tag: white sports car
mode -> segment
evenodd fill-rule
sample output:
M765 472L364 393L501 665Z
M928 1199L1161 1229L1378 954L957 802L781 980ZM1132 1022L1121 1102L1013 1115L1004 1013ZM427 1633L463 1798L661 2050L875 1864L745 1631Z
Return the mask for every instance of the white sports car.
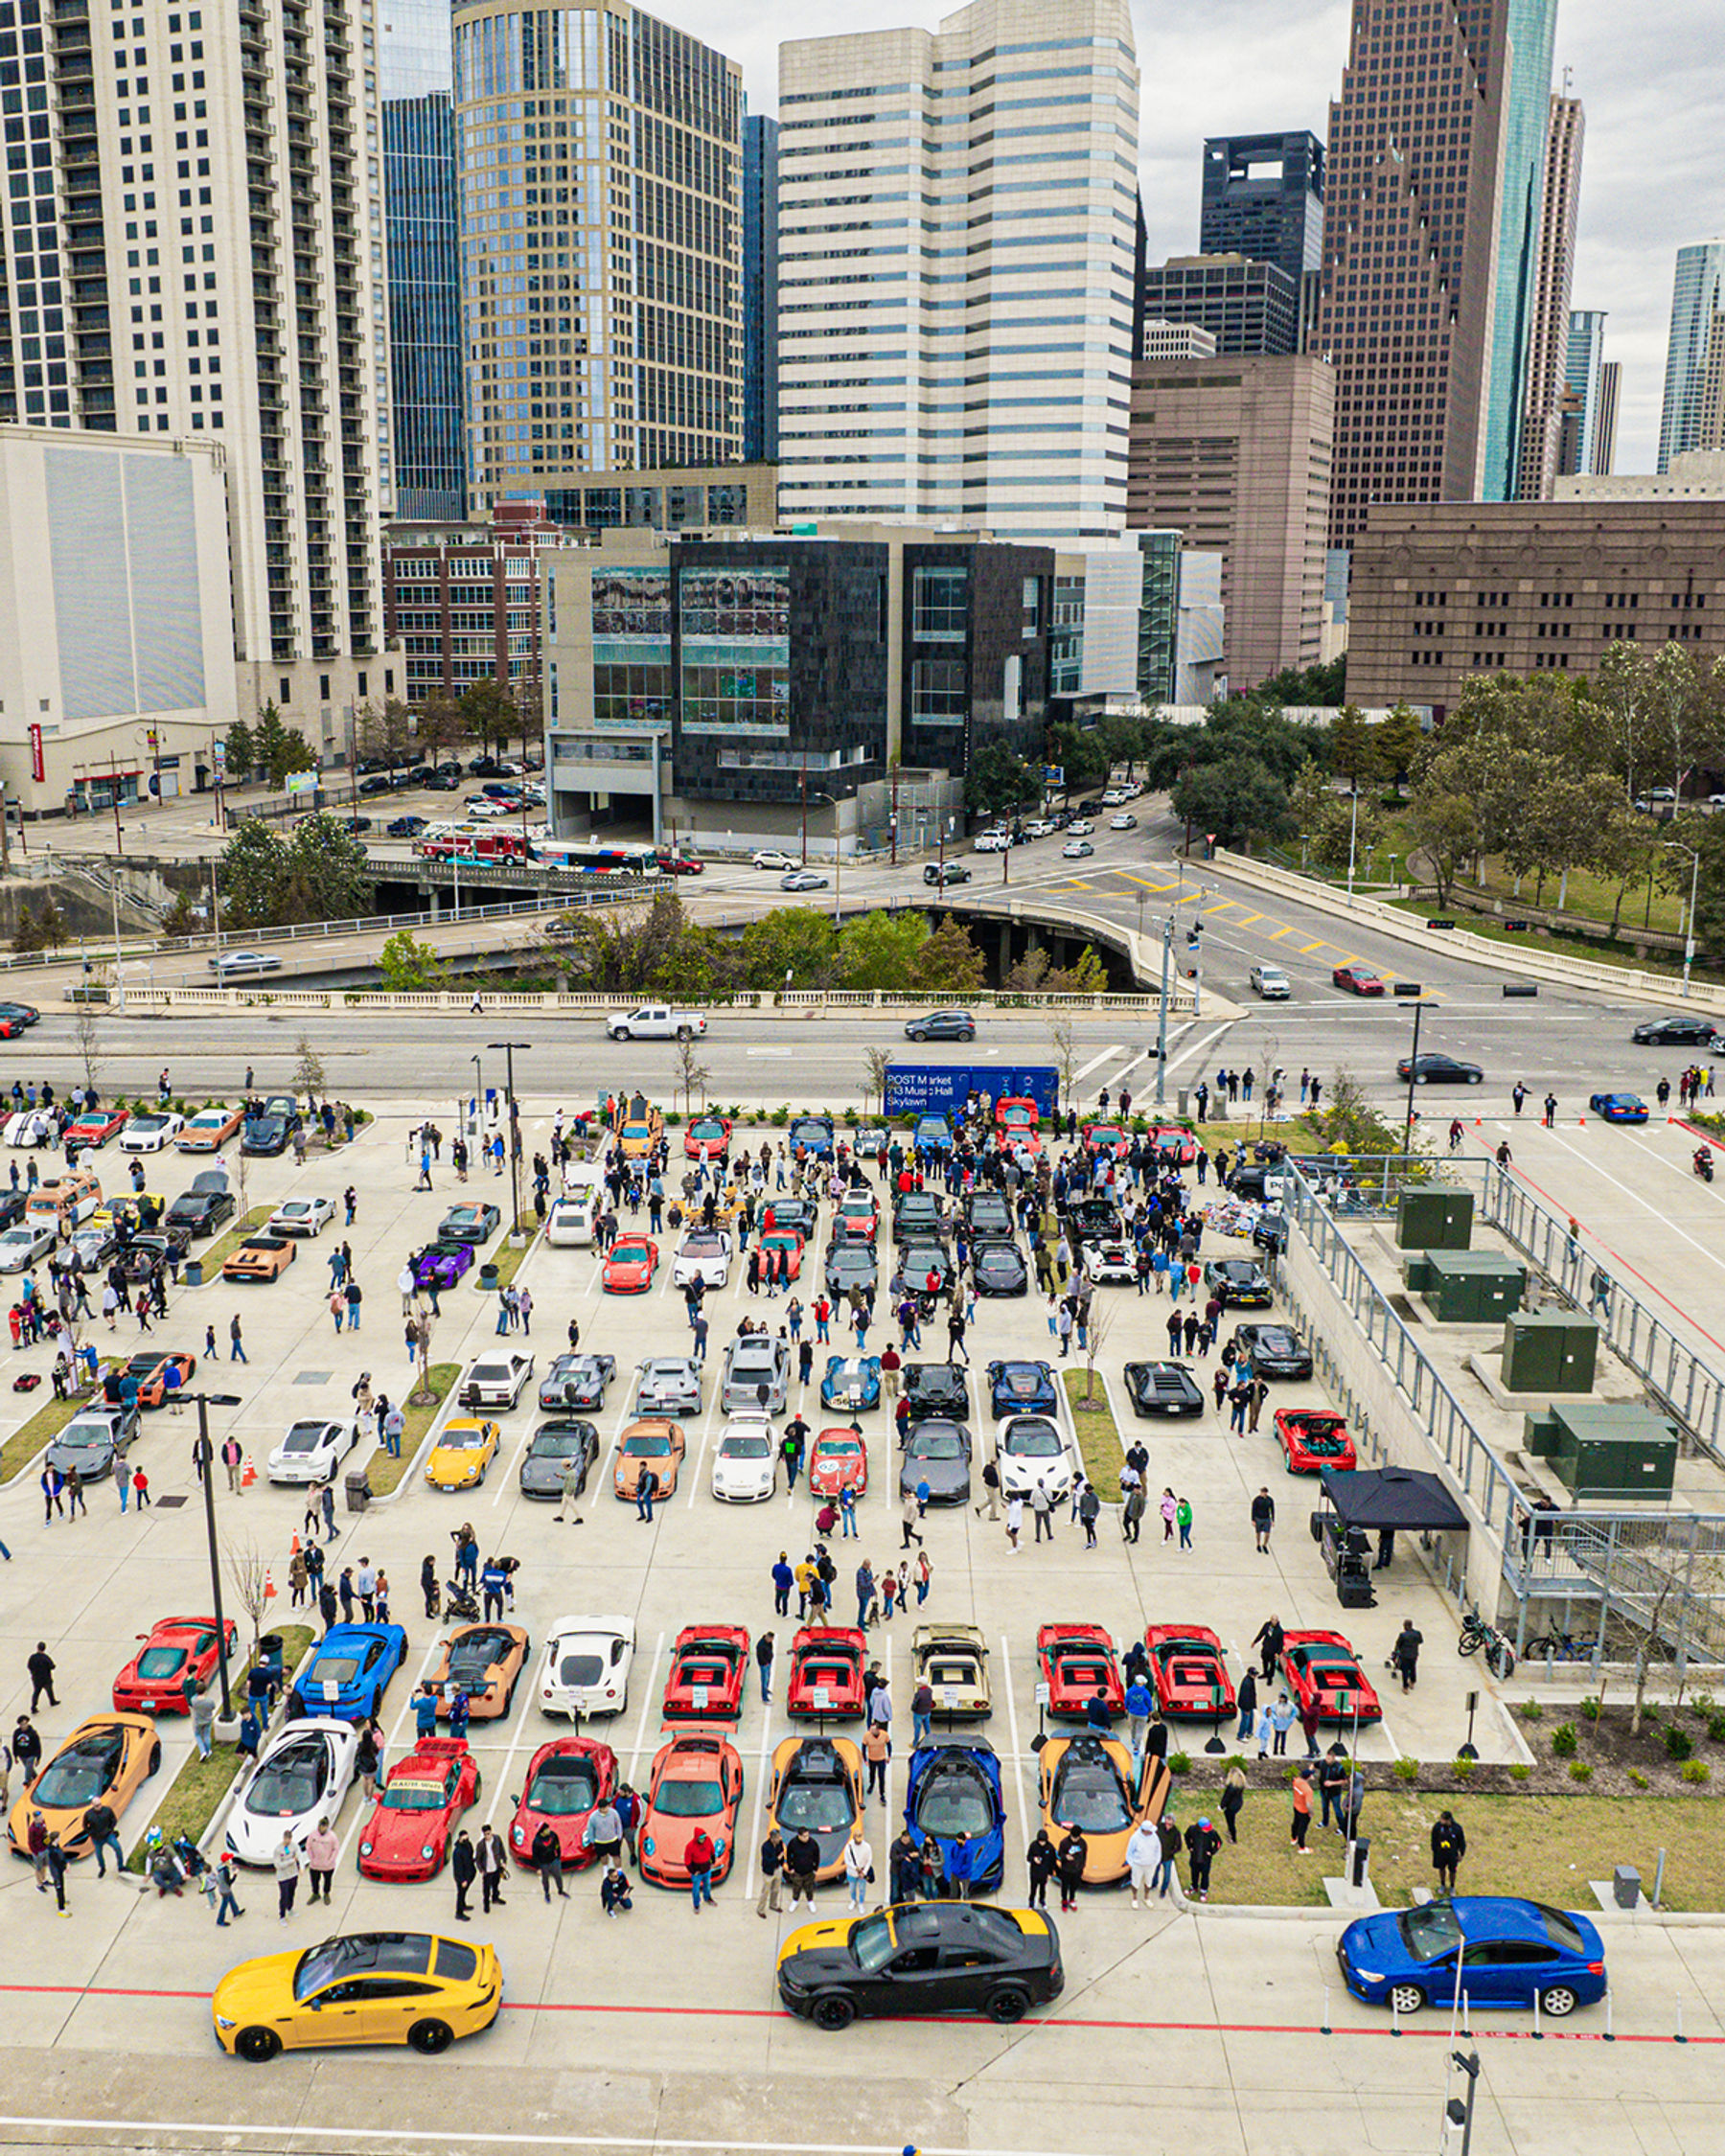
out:
M723 1289L728 1284L734 1245L729 1233L722 1229L696 1227L683 1236L674 1258L672 1278L675 1288L686 1289L699 1277L707 1289Z
M12 1113L6 1122L4 1132L5 1142L12 1147L34 1147L45 1145L51 1141L55 1128L55 1119L51 1111L25 1109Z
M268 1868L286 1831L303 1857L305 1843L322 1817L334 1821L354 1777L358 1736L356 1728L335 1719L317 1718L287 1722L265 1742L253 1774L230 1815L225 1846L241 1863Z
M700 1411L702 1401L701 1365L686 1357L656 1357L643 1362L638 1367L633 1411L636 1416L695 1414Z
M756 1502L768 1501L775 1494L777 1455L773 1430L768 1417L736 1413L727 1420L717 1449L712 1477L712 1495L724 1502Z
M997 1456L1004 1494L1028 1497L1040 1480L1056 1502L1070 1493L1073 1472L1071 1456L1055 1421L1048 1415L1033 1414L1008 1417L997 1426Z
M500 1351L482 1355L470 1365L460 1388L460 1405L470 1408L499 1407L513 1409L535 1367L534 1355L516 1351Z
M279 1484L304 1484L323 1482L331 1477L354 1442L354 1425L341 1422L311 1419L292 1422L280 1444L269 1453L266 1469L268 1481Z
M1136 1277L1134 1255L1129 1246L1118 1239L1082 1244L1080 1250L1080 1262L1091 1279L1098 1283L1133 1285Z
M315 1237L335 1216L335 1204L327 1198L295 1198L285 1201L273 1213L266 1224L266 1232Z
M120 1149L122 1153L142 1154L160 1151L175 1138L184 1127L185 1118L180 1114L166 1111L134 1112L129 1118L120 1136Z
M635 1641L632 1620L624 1616L572 1616L557 1620L547 1636L538 1689L540 1710L548 1715L575 1716L614 1715L626 1710Z

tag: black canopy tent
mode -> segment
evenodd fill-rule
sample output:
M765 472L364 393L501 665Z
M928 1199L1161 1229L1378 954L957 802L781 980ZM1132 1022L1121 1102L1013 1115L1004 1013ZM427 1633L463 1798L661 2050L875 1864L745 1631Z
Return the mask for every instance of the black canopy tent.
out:
M1322 1469L1321 1479L1324 1494L1345 1525L1369 1531L1393 1530L1467 1531L1468 1519L1449 1494L1438 1475L1391 1466L1380 1471Z

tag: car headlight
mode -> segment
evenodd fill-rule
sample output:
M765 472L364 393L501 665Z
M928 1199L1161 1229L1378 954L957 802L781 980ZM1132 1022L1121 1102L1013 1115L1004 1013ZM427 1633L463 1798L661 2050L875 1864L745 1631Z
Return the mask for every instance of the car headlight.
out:
M513 1828L512 1837L514 1845L518 1848L525 1846L525 1837L524 1828L518 1823Z
M1372 1984L1380 1984L1386 1982L1388 1978L1382 1973L1355 1967L1352 1973L1363 1982Z
M217 2027L225 2031L230 2031L238 2026L237 2020L216 2014L214 2018Z
M421 1857L426 1861L433 1861L436 1852L432 1845L422 1846Z
M359 1853L364 1856L369 1856L373 1850L373 1845L367 1840L359 1845Z
M642 1852L646 1855L652 1855L656 1853L656 1840L651 1834L641 1838L640 1845Z

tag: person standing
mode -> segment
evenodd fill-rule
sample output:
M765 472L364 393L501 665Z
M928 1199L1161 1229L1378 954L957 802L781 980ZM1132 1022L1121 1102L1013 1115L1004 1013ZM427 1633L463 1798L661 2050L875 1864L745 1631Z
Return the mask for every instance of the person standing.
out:
M715 1860L715 1846L703 1827L697 1827L685 1846L683 1857L689 1877L694 1913L699 1914L703 1902L710 1906L713 1902L712 1872Z
M224 1850L212 1869L218 1897L216 1920L218 1928L227 1928L230 1912L236 1919L245 1913L238 1902L235 1890L237 1877L231 1853Z
M1033 1542L1039 1545L1045 1538L1052 1542L1052 1519L1053 1502L1044 1479L1039 1478L1030 1496L1030 1503L1034 1521Z
M1274 1679L1286 1636L1277 1617L1273 1615L1254 1636L1253 1643L1260 1648L1260 1679L1267 1684Z
M884 1804L887 1799L886 1775L891 1754L890 1731L886 1723L871 1721L864 1737L862 1749L867 1767L867 1797L878 1793Z
M1411 1617L1406 1617L1393 1644L1392 1659L1400 1680L1402 1691L1406 1694L1417 1683L1417 1660L1423 1638Z
M1128 1733L1130 1746L1135 1762L1140 1757L1155 1705L1154 1697L1148 1686L1141 1677L1136 1677L1124 1689L1123 1702L1128 1720Z
M793 1910L799 1901L805 1901L813 1908L816 1874L820 1861L819 1846L806 1826L798 1829L785 1848L783 1866L786 1878L790 1886Z
M1075 1826L1070 1826L1056 1848L1056 1863L1059 1874L1062 1911L1069 1912L1075 1908L1077 1895L1088 1860L1088 1845L1082 1832Z
M1242 1674L1238 1686L1236 1702L1239 1713L1239 1722L1236 1733L1237 1741L1244 1742L1251 1737L1254 1726L1257 1702L1257 1674L1249 1666Z
M1024 1500L1022 1494L1015 1492L1008 1497L1006 1509L1005 1527L1009 1548L1009 1553L1018 1553L1021 1546L1020 1542L1024 1507Z
M470 1832L464 1828L458 1834L450 1856L450 1870L456 1892L455 1919L463 1921L472 1920L468 1898L478 1873L477 1860Z
M1125 1854L1129 1871L1132 1906L1136 1909L1140 1905L1140 1893L1145 1907L1149 1905L1153 1881L1161 1860L1161 1842L1157 1824L1147 1820L1139 1820L1129 1839Z
M1167 1898L1171 1888L1176 1882L1176 1865L1182 1843L1180 1831L1170 1813L1165 1811L1157 1827L1161 1849L1161 1860L1157 1868L1156 1880L1159 1898Z
M1243 1808L1247 1785L1243 1768L1236 1759L1225 1778L1221 1794L1221 1807L1228 1840L1232 1844L1238 1842L1237 1823Z
M247 1363L248 1359L243 1344L242 1321L239 1314L235 1313L231 1318L229 1329L230 1347L228 1360Z
M1259 1553L1269 1553L1276 1514L1275 1502L1266 1485L1261 1487L1251 1502L1250 1517L1256 1540L1256 1548Z
M855 1823L842 1850L842 1862L851 1909L860 1910L866 1908L868 1885L872 1882L874 1869L872 1850L859 1819Z
M762 1882L757 1903L757 1915L765 1920L770 1907L772 1914L780 1913L782 1905L780 1892L785 1855L785 1846L777 1825L770 1821L767 1835L760 1848Z
M1290 1823L1290 1836L1295 1852L1300 1856L1308 1853L1306 1839L1311 1822L1312 1789L1308 1768L1303 1762L1296 1771L1292 1785L1292 1812Z
M105 1801L100 1800L88 1808L83 1815L83 1825L91 1849L98 1856L98 1877L105 1877L105 1852L111 1851L114 1858L117 1875L124 1875L125 1864L124 1854L117 1832L117 1816Z
M1046 1828L1042 1827L1029 1845L1026 1854L1029 1882L1028 1901L1031 1908L1046 1908L1046 1888L1058 1869L1058 1853Z
M493 1825L488 1822L482 1832L476 1851L482 1892L482 1914L488 1913L493 1907L505 1905L501 1889L508 1872L503 1846Z
M1222 1838L1208 1818L1202 1818L1185 1831L1184 1844L1188 1858L1191 1892L1197 1900L1208 1900L1211 1866L1222 1846Z
M201 1759L210 1759L213 1750L213 1728L217 1710L217 1700L208 1684L198 1686L190 1703L190 1715L196 1753Z
M1456 1891L1458 1867L1465 1852L1466 1844L1464 1830L1446 1807L1431 1828L1431 1853L1440 1894L1453 1895Z
M332 1876L339 1854L339 1842L332 1830L329 1818L321 1816L316 1827L307 1840L306 1858L310 1883L310 1906L315 1906L320 1899L329 1906Z
M1363 1776L1356 1761L1351 1762L1346 1787L1346 1839L1350 1842L1357 1841L1366 1791Z
M770 1704L771 1680L775 1650L775 1640L773 1633L767 1631L761 1634L755 1641L754 1654L758 1671L762 1704Z
M280 1922L286 1923L293 1910L300 1869L300 1860L289 1832L284 1831L283 1838L273 1853L272 1867L278 1889L278 1916Z
M544 1899L547 1905L552 1897L553 1884L560 1898L568 1898L564 1883L562 1846L556 1830L548 1821L542 1821L536 1833L530 1850L530 1860L539 1872Z

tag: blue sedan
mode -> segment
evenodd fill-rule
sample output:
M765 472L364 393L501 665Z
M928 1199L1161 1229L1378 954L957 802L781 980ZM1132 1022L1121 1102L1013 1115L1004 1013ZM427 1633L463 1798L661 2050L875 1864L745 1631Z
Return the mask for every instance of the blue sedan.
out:
M820 1387L821 1405L828 1409L868 1410L878 1407L881 1395L881 1362L879 1357L833 1357L828 1360Z
M1597 1093L1589 1098L1589 1112L1609 1123L1625 1124L1644 1124L1648 1119L1648 1111L1645 1101L1636 1094L1625 1092Z
M991 1747L979 1740L967 1745L925 1745L913 1751L909 1764L906 1812L907 1829L919 1846L932 1834L940 1846L943 1872L951 1879L954 1853L960 1834L966 1838L974 1892L992 1891L1000 1885L1003 1872L1003 1828L1005 1816L999 1761Z
M1044 1362L1008 1360L989 1362L986 1370L995 1419L1025 1414L1053 1414L1056 1408L1055 1379L1050 1365Z
M375 1716L391 1677L404 1661L407 1636L401 1625L378 1623L339 1623L331 1627L318 1644L311 1663L296 1681L288 1698L289 1718L315 1717L357 1721Z
M1515 1896L1463 1896L1360 1919L1347 1926L1336 1948L1342 1976L1350 1993L1370 2004L1392 2005L1399 2014L1413 2013L1425 2004L1449 2010L1459 1984L1471 2008L1530 2007L1536 1997L1542 2011L1559 2018L1604 1996L1606 1978L1600 1934L1586 1917Z

